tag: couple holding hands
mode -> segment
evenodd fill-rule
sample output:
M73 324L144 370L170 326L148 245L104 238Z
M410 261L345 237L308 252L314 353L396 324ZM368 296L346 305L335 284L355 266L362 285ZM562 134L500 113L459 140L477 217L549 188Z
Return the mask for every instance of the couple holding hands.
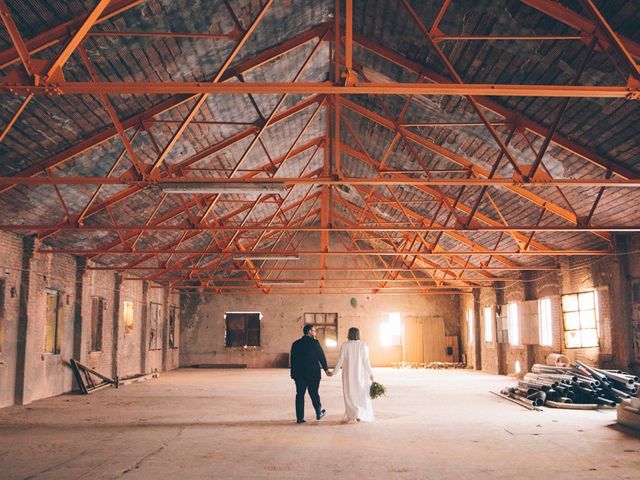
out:
M308 390L318 420L325 416L326 412L322 407L318 391L320 382L322 368L329 377L336 375L342 368L342 380L345 409L344 421L374 421L374 417L370 395L370 386L373 381L373 372L370 364L367 346L361 342L359 328L350 328L348 332L348 341L342 344L337 362L333 370L329 370L324 352L319 342L316 338L316 331L314 325L306 324L303 329L304 335L292 344L290 361L291 365L291 377L296 383L296 416L298 424L305 423L304 416L304 394Z

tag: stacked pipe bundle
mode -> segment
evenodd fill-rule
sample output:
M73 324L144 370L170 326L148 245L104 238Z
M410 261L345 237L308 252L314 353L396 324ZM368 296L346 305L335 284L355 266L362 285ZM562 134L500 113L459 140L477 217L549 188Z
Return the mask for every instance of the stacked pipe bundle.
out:
M527 373L517 386L503 390L502 393L514 397L518 397L534 406L540 406L548 402L604 405L609 406L614 406L623 400L637 395L640 384L638 377L618 370L604 370L588 366L581 362L567 367L563 366L552 366L537 364L533 365L531 373Z

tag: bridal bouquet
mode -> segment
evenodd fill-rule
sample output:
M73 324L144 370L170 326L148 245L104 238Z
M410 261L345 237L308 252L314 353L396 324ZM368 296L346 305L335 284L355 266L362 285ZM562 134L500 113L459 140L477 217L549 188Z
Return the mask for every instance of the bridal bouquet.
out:
M386 391L386 389L383 385L379 383L374 381L371 385L370 388L370 395L371 399L375 399L381 395L385 395Z

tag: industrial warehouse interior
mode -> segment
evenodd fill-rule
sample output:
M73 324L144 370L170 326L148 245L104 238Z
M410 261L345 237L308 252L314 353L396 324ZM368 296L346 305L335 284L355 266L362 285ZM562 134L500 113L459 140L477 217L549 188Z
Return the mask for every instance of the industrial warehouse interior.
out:
M0 0L0 479L161 478L640 479L640 1L621 0ZM296 413L292 342L311 336L326 356L319 388L323 412L306 396L304 419ZM365 343L360 389L385 391L371 401L375 419L347 416L352 363L342 363L352 342Z

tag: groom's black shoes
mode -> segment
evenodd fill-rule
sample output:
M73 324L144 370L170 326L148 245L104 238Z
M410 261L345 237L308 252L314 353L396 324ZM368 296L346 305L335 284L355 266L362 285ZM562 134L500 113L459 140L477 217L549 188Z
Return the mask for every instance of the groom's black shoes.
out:
M303 419L300 419L295 422L298 424L306 423L307 422Z
M326 411L327 410L323 409L318 412L317 411L316 419L319 420L326 415Z

